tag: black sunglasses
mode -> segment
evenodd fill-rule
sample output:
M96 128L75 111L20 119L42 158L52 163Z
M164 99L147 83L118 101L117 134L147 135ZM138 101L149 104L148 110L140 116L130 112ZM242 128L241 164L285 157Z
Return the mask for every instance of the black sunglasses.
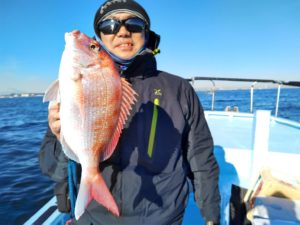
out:
M132 17L134 18L129 18L124 20L108 19L100 22L98 25L98 29L105 34L116 34L120 29L123 24L129 32L135 33L139 33L146 29L146 25L145 21L137 17Z

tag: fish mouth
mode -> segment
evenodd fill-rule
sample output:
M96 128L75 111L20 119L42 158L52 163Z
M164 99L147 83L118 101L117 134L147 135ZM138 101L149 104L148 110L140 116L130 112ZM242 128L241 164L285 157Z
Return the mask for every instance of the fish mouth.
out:
M65 33L71 36L75 36L73 37L79 36L81 32L79 30L75 30L67 33Z
M89 46L91 38L90 38L86 35L81 32L79 31L81 30L73 30L75 31L67 32L65 34L65 48L72 49L74 50L72 51L77 51L80 49L82 49L82 46Z
M75 30L71 32L66 32L65 35L65 39L66 41L72 39L78 38L80 36L81 32L79 30Z

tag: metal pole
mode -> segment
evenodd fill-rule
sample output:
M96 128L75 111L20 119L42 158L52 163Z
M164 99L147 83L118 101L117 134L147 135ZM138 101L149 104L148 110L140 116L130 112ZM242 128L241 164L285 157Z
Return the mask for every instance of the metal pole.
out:
M211 111L214 111L214 107L215 95L215 84L213 80L211 80L212 84L213 84L212 91L212 100L211 107Z
M195 89L194 85L195 79L195 77L192 77L192 85Z
M280 97L280 93L282 84L279 84L278 86L277 95L276 106L275 113L275 117L279 116L278 115L279 103Z
M250 99L250 113L253 113L253 99L254 85L258 82L253 82L251 86Z

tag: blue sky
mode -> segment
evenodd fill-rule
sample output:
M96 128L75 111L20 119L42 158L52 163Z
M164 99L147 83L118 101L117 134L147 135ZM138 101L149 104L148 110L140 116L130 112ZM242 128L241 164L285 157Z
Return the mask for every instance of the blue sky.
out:
M138 0L146 9L150 16L153 30L161 35L161 53L157 56L158 68L183 77L200 76L211 76L291 80L300 80L300 0L159 0ZM61 54L64 48L64 33L74 29L78 29L90 36L93 36L93 20L96 10L103 1L95 0L80 1L76 0L0 0L0 93L7 92L24 91L42 92L57 76Z

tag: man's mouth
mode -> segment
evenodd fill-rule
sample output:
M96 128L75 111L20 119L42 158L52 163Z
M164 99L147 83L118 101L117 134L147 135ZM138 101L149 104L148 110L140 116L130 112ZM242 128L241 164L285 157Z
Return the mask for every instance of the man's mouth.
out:
M129 47L133 45L129 43L122 43L124 44L121 44L117 47Z
M131 43L122 43L120 44L119 44L115 47L122 50L132 50L133 46L133 44Z

